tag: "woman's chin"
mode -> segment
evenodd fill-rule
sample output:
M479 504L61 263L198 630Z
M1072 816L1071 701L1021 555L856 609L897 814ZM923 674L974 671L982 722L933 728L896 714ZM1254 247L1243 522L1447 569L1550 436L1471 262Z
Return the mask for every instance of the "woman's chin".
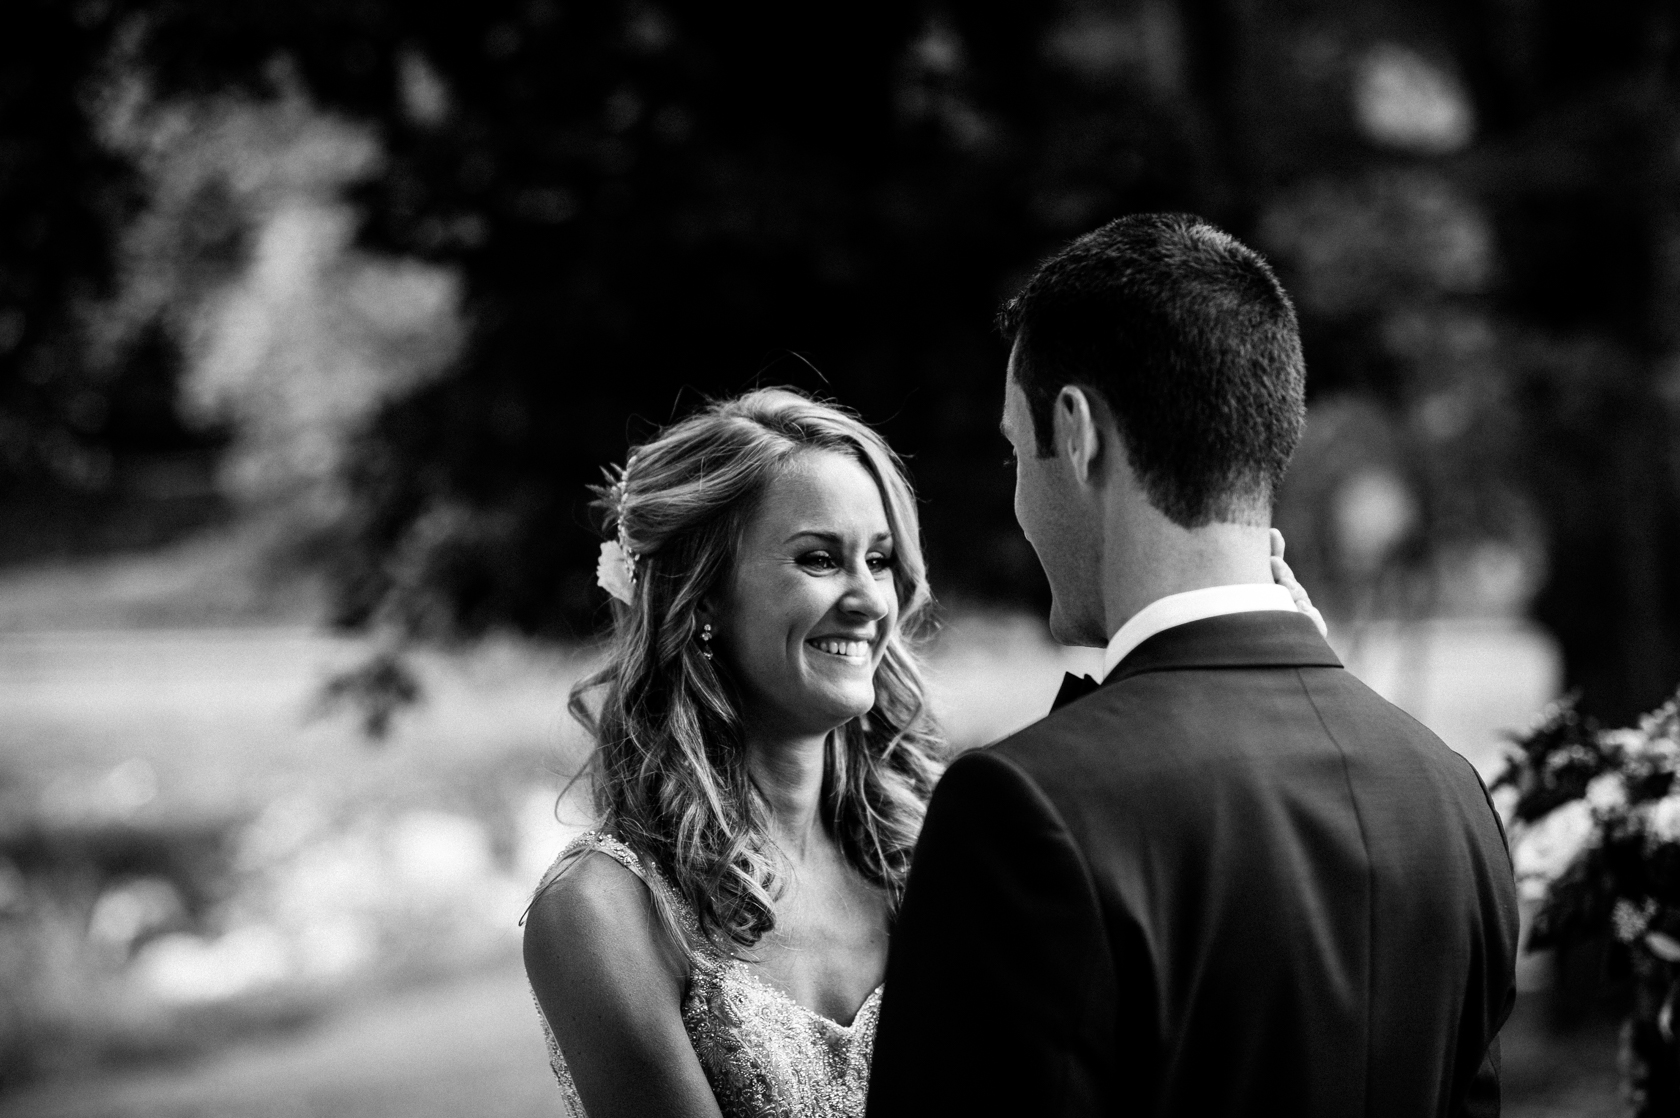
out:
M872 685L866 692L861 689L825 689L821 695L814 695L810 708L820 712L821 719L829 729L835 729L854 719L866 714L873 708L875 698Z

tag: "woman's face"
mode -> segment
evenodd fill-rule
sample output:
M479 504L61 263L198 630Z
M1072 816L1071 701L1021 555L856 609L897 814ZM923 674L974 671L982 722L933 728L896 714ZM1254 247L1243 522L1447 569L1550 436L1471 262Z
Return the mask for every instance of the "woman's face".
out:
M731 578L715 612L715 646L740 683L748 729L782 737L824 733L868 711L875 705L874 674L899 614L893 571L894 542L879 489L871 475L854 459L833 451L806 453L770 485L760 509L747 528Z

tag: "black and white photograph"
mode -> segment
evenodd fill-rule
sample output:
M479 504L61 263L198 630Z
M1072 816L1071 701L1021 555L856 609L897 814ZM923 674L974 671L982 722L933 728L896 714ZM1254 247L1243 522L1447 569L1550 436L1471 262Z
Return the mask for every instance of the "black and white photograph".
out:
M0 4L0 1118L1248 1118L1671 1118L1680 1113L1680 9L1665 0L1106 0L700 5L668 0L3 0Z

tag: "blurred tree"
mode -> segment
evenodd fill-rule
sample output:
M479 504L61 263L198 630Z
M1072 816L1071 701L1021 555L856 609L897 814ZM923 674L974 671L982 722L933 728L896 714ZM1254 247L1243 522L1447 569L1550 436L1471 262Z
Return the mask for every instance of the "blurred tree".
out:
M735 391L754 381L791 381L832 393L883 423L922 475L936 557L948 588L1002 596L1034 577L1029 553L995 511L1008 505L994 429L1001 360L988 321L1009 275L1040 245L1118 209L1161 203L1184 192L1174 179L1185 158L1136 151L1170 132L1134 126L1132 143L1084 119L1095 145L1067 127L1058 136L1090 185L1052 178L1037 186L1035 119L977 107L975 52L1037 42L1044 18L1026 4L994 25L976 48L929 11L895 4L823 15L758 4L717 12L615 2L582 9L543 3L397 4L258 3L239 7L185 1L147 5L145 55L164 94L272 90L279 65L323 104L381 122L390 165L362 194L371 244L461 267L476 336L457 371L388 409L368 433L355 460L345 562L338 572L340 622L379 621L437 637L503 625L551 635L588 627L598 608L583 486L625 451L627 415L648 427L705 393ZM1124 95L1101 110L1117 120L1140 98Z
M1146 208L1196 209L1273 252L1302 308L1320 430L1304 449L1285 516L1314 515L1307 565L1332 598L1382 570L1429 571L1490 541L1546 557L1538 605L1591 709L1618 719L1655 703L1680 671L1675 296L1680 285L1674 12L1656 0L1617 5L1304 0L1284 7L1202 0L1071 0L1061 5L868 4L838 12L609 0L583 7L536 0L478 2L130 0L108 8L162 96L279 98L295 87L326 109L377 125L388 163L357 191L366 245L460 269L473 336L453 369L386 405L356 440L336 576L338 622L443 637L507 626L546 636L581 631L598 616L583 487L638 434L705 394L784 380L827 391L860 409L909 454L924 496L935 577L949 595L1034 598L1043 584L1013 526L993 428L1003 353L988 331L991 311L1041 252L1117 213Z
M208 510L203 500L162 501L141 524L115 515L132 480L121 467L135 460L166 458L204 447L210 440L181 423L176 407L173 355L167 340L155 334L137 339L122 362L103 361L90 314L111 288L116 234L133 208L133 176L126 161L103 145L97 129L96 79L110 60L118 19L107 3L18 0L0 7L0 510L8 530L0 535L0 561L18 558L37 548L110 534L85 521L121 521L116 534L163 531L202 521ZM169 483L154 471L141 481ZM81 526L66 522L81 512Z
M1518 334L1504 357L1522 441L1517 461L1549 528L1548 578L1536 604L1536 616L1561 639L1568 681L1584 690L1586 708L1619 724L1660 703L1680 676L1680 12L1670 3L1643 0L1615 5L1537 3L1514 8L1486 5L1465 54L1467 72L1488 125L1484 150L1461 171L1470 188L1487 197L1497 225L1505 276L1497 301Z
M1560 639L1567 685L1584 690L1584 710L1621 723L1660 703L1680 676L1680 331L1680 221L1680 19L1671 3L1645 2L1606 6L1534 2L1459 6L1368 4L1284 19L1297 72L1341 73L1358 135L1338 159L1274 131L1257 145L1289 169L1277 190L1263 183L1259 238L1281 256L1302 306L1316 392L1353 393L1387 403L1390 455L1422 498L1415 545L1398 557L1424 567L1491 537L1534 551L1545 569L1534 615ZM1268 104L1299 104L1286 95L1263 98Z
M139 74L128 73L118 81L102 123L110 145L128 156L137 171L143 204L124 230L115 294L98 309L103 346L119 351L160 330L175 340L180 353L180 396L183 413L199 423L226 425L233 439L219 466L220 488L239 508L255 512L307 564L316 536L343 512L344 454L381 404L410 391L454 362L464 330L457 311L458 283L452 270L407 258L392 260L355 245L359 217L344 196L348 187L377 175L384 157L371 125L321 112L283 75L280 95L259 101L230 95L158 101Z

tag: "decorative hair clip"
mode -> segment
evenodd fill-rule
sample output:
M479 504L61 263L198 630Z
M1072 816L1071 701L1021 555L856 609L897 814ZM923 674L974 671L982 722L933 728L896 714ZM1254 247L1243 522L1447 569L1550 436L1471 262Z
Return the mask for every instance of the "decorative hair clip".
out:
M633 456L621 470L617 487L616 538L602 543L597 566L597 584L611 596L627 605L631 604L635 584L637 556L630 548L625 526L624 515L628 478Z

